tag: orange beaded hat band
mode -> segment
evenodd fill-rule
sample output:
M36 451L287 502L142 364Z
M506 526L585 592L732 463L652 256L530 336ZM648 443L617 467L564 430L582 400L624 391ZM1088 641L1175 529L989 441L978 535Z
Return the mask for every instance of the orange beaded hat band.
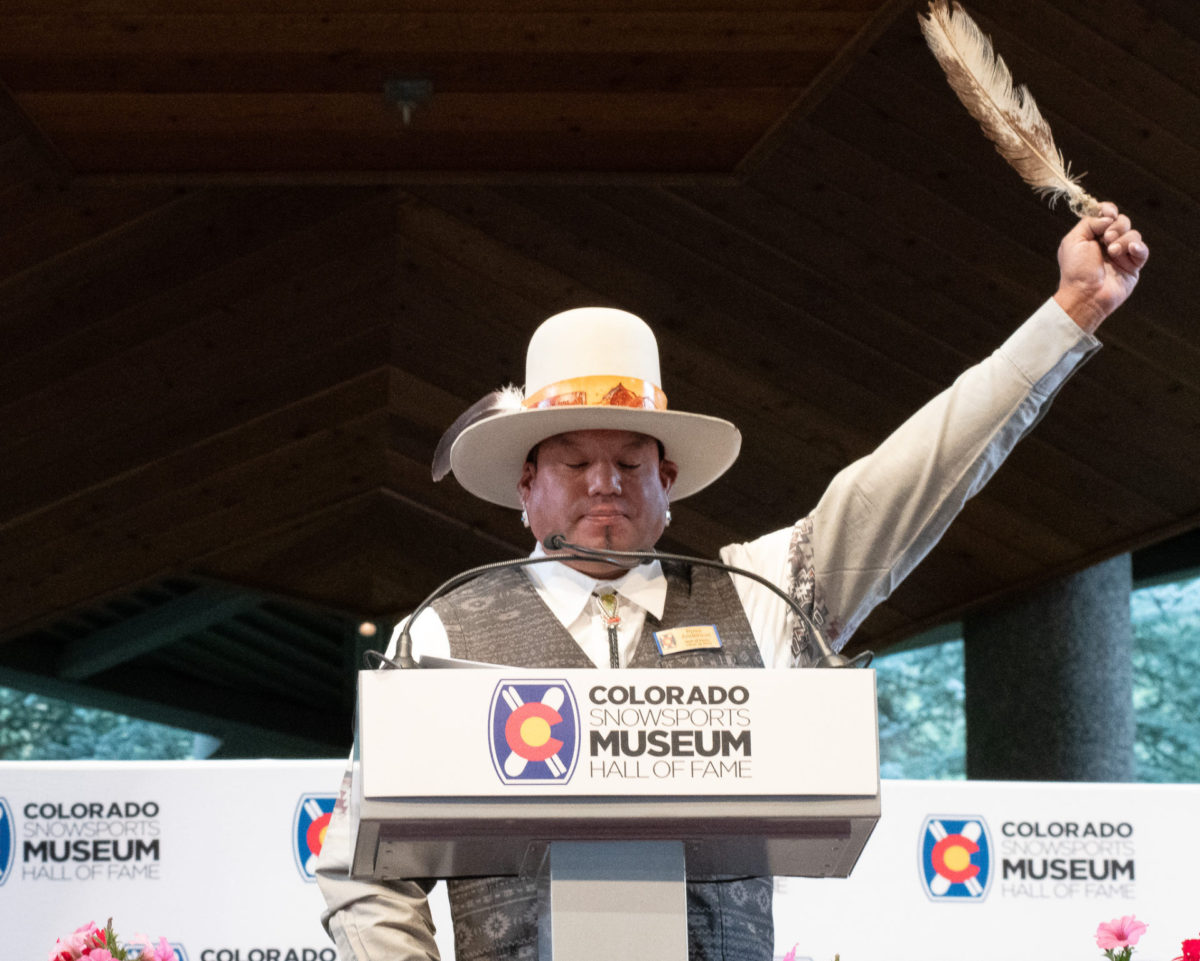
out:
M522 406L527 409L566 406L612 406L664 410L667 406L666 396L656 384L634 378L602 375L572 378L548 385L522 400Z
M528 348L524 392L511 389L494 392L460 417L444 436L434 459L435 480L452 471L463 487L480 498L505 506L521 508L516 486L529 451L546 438L566 432L591 429L627 430L652 436L663 444L665 456L680 468L669 498L674 501L700 490L721 476L736 459L742 439L734 424L716 417L670 410L661 383L657 342L651 329L636 315L609 308L578 308L550 317L534 332Z

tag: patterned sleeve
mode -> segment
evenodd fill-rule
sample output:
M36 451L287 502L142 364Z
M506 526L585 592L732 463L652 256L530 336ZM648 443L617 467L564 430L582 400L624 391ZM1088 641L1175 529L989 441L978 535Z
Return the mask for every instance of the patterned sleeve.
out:
M831 643L832 637L840 634L836 624L830 624L822 586L817 577L813 538L812 516L801 519L792 529L788 554L789 581L788 594ZM811 666L820 659L820 650L813 635L813 627L797 618L791 617L789 665L795 667Z

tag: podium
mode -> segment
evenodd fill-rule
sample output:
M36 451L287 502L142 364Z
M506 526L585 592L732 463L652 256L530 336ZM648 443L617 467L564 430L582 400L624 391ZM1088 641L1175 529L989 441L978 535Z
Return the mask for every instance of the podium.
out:
M687 959L685 882L765 875L844 877L851 872L880 815L874 671L865 670L496 670L365 671L360 676L351 802L352 876L368 878L444 878L513 874L539 879L541 961L589 961L594 958Z

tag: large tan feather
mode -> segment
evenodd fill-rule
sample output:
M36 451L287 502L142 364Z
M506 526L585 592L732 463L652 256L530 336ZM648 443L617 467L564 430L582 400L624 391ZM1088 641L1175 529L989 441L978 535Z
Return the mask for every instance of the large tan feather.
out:
M928 16L917 16L930 48L941 65L952 88L1002 156L1040 196L1048 196L1051 207L1060 197L1067 199L1072 210L1078 215L1096 216L1099 212L1099 202L1081 188L1078 177L1073 176L1054 142L1052 132L1026 86L1015 87L1007 66L995 52L990 40L964 11L957 1L931 0Z

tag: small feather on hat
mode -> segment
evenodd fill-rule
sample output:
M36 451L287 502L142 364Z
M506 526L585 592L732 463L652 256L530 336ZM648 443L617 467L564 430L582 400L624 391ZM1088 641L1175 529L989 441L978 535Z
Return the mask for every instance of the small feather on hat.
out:
M442 480L451 470L451 450L454 442L460 434L470 426L480 421L499 414L521 411L524 397L522 389L511 384L491 392L472 405L455 420L442 436L435 450L432 465L432 477L435 482Z

